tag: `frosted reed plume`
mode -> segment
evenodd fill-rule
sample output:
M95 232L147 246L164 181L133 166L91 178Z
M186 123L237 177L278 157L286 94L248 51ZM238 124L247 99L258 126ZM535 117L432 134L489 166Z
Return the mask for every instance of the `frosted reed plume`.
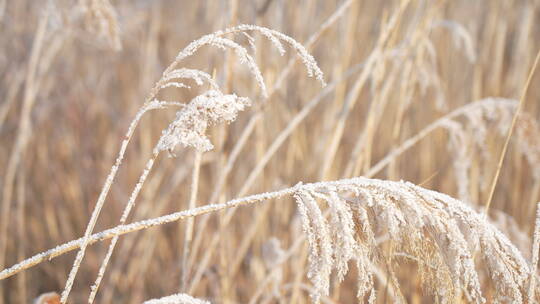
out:
M220 91L210 90L192 100L186 107L177 113L176 118L163 133L156 147L158 151L166 151L172 152L178 144L182 144L186 147L190 146L201 152L209 151L214 148L210 141L205 135L206 130L210 125L222 122L231 122L235 120L238 112L243 111L246 107L251 105L250 99L243 97L238 97L234 94L230 95L223 95Z
M452 152L455 177L458 189L458 196L462 201L473 203L470 196L470 170L475 156L485 160L491 159L493 155L487 150L486 136L495 134L504 135L510 127L513 113L515 113L518 104L518 100L491 97L471 102L452 111L428 125L393 150L369 169L365 176L372 177L380 172L401 154L413 147L420 141L439 129L445 129L449 136L448 148ZM519 137L516 141L518 150L526 159L533 173L533 177L537 180L540 175L540 144L538 140L540 136L540 129L536 120L526 113L522 113L516 125L516 132ZM487 183L480 185L485 187ZM494 132L490 132L491 128Z
M441 121L441 126L449 132L450 141L448 145L454 159L453 165L455 172L459 195L458 196L462 201L473 203L470 194L470 183L469 172L476 153L481 159L488 160L493 157L487 149L487 139L488 135L498 134L504 136L512 124L512 118L518 106L518 100L498 98L487 98L477 103L461 115L465 120L458 121L457 117ZM540 178L540 140L540 129L536 120L526 113L519 114L515 129L519 139L516 139L518 151L526 158L535 179ZM488 131L491 126L495 126L492 132ZM482 186L487 186L485 182Z
M309 53L304 46L292 38L280 32L259 26L243 24L233 27L204 36L197 40L192 42L177 55L175 62L178 62L192 55L203 46L208 45L214 46L221 49L232 49L238 57L241 63L245 63L261 88L263 96L268 96L267 90L259 68L255 63L252 57L245 48L234 41L223 37L229 34L244 34L247 32L257 32L269 39L282 55L285 51L282 42L289 44L297 53L306 67L308 76L315 77L321 84L325 85L324 77L314 58ZM252 41L251 36L248 36L248 41Z
M171 154L177 144L181 143L186 146L191 146L202 152L209 150L213 147L210 142L205 136L206 129L210 125L225 122L230 122L234 121L237 115L238 111L242 111L245 107L250 105L249 99L245 98L239 98L235 95L224 95L219 91L210 90L196 97L179 111L176 118L170 125L168 129L164 131L153 151L152 157L148 161L139 179L132 192L128 202L123 212L120 221L120 225L125 223L146 180L160 152L167 150ZM97 279L92 287L88 302L92 303L94 300L113 252L119 238L115 236L112 240L106 255L98 272ZM155 101L158 105L161 103Z
M454 123L459 123L458 118L465 116L470 118L478 116L476 115L468 115L468 113L484 113L484 109L491 113L490 108L500 109L502 114L503 113L514 110L517 106L517 100L499 98L488 98L472 102L456 109L436 120L421 130L415 135L407 139L403 143L374 165L370 169L366 174L366 176L371 177L378 173L392 162L398 156L416 145L421 140L425 138L434 131L440 128L446 128L447 130L449 125L454 126ZM476 125L478 134L483 134L478 140L483 140L485 134L482 130L486 130L486 126L483 124ZM506 118L500 121L502 125L508 125ZM470 119L471 124L474 124L477 119Z
M314 302L318 302L321 295L329 295L330 270L336 269L340 280L347 272L346 264L351 260L355 260L360 270L358 297L361 301L367 295L370 302L374 302L373 283L371 270L364 264L366 259L371 259L376 252L375 233L383 229L389 233L391 241L426 264L436 263L442 266L439 270L438 281L424 283L436 285L441 294L434 295L448 300L460 298L463 289L471 300L478 303L483 302L479 284L469 248L463 233L470 234L470 231L460 232L459 224L466 224L486 230L487 222L472 222L468 216L474 211L460 208L462 203L450 200L446 197L437 197L432 193L408 183L395 183L358 178L349 181L345 180L334 185L307 188L297 192L296 198L301 210L307 208L307 212L300 212L304 223L304 229L310 244L310 270L309 275L317 292L312 295ZM314 198L319 197L330 206L332 222L330 226L320 215L320 210ZM519 255L515 260L526 270L526 264ZM353 200L342 196L343 192L353 193ZM355 240L355 234L359 236L362 241ZM431 246L435 249L431 251L424 250ZM332 229L332 236L326 231ZM355 223L360 223L360 227L355 227ZM465 223L459 223L466 218ZM425 267L420 263L419 268Z
M486 149L486 136L491 133L488 131L489 125L496 123L497 127L495 130L500 134L504 134L511 124L512 116L518 104L516 100L497 98L488 98L474 106L462 114L466 121L459 121L456 119L450 119L442 122L442 127L446 129L449 133L450 140L448 144L454 158L453 166L455 171L457 185L460 199L464 201L472 203L470 195L470 188L469 171L472 165L474 152L478 150L483 158L489 158L491 157Z
M172 153L174 148L179 144L193 147L201 152L210 150L214 147L204 135L208 126L222 122L232 122L236 117L237 113L251 104L248 98L222 93L218 86L206 72L198 70L182 68L176 68L180 61L192 55L200 48L205 45L210 45L224 50L229 49L233 50L241 63L245 64L261 89L263 97L267 97L267 90L259 68L246 48L231 39L223 37L228 34L236 34L251 31L257 32L271 41L281 55L285 52L282 41L290 45L298 54L306 66L309 76L314 76L325 86L322 72L313 58L302 45L286 35L263 27L248 25L241 25L229 29L204 36L190 44L178 54L174 62L166 69L161 78L155 85L145 103L132 122L123 142L115 164L112 168L100 195L86 230L84 239L88 240L97 220L131 137L138 122L146 111L156 108L167 102L160 102L155 99L161 90L169 87L190 89L190 86L178 80L183 79L193 80L197 85L209 84L212 89L198 96L194 99L178 113L176 118L162 135L131 194L120 220L121 225L125 223L146 180L160 152L166 150ZM85 253L87 242L84 242L77 255L64 289L62 293L62 303L66 303L77 273ZM101 266L89 297L89 303L93 303L107 266L119 238L114 236ZM173 104L178 102L169 102Z

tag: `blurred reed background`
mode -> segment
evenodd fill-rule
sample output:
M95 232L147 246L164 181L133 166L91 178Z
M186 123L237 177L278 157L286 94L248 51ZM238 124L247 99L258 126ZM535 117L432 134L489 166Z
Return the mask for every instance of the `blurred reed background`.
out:
M297 63L283 83L277 81L294 52L281 56L265 39L256 39L254 56L269 89L279 84L266 102L261 100L257 85L247 70L238 64L232 53L206 48L182 63L184 67L197 68L210 73L226 92L251 97L255 104L231 124L212 127L208 132L215 149L202 155L197 204L226 201L244 195L280 189L295 184L361 176L408 181L456 197L480 210L486 204L515 106L490 105L468 110L423 135L422 130L454 110L478 100L494 97L519 100L540 45L540 2L533 0L489 1L357 0L169 1L50 0L46 1L2 0L0 8L0 270L34 254L82 236L95 203L131 121L160 75L181 49L200 36L238 24L257 24L285 33L305 45L318 62L329 85L325 88L306 76L303 66ZM223 212L195 219L193 245L186 260L182 257L186 225L184 221L122 236L95 300L99 303L133 303L182 291L218 303L309 303L309 281L306 276L306 246L300 246L290 258L275 265L271 254L291 248L302 233L293 198L237 210L230 222ZM491 220L530 259L536 202L540 201L540 72L535 72L524 100L525 105L512 137L490 209ZM188 208L195 151L181 148L174 157L159 156L128 222L159 216ZM131 192L162 131L174 117L174 109L149 112L139 124L95 230L100 231L116 225ZM0 281L0 303L28 303L46 291L62 291L75 255L74 251ZM109 242L100 242L88 249L69 301L76 304L85 301ZM396 275L408 303L431 303L435 299L422 292L414 261L399 260ZM354 269L342 284L334 286L327 302L354 303L357 290ZM198 91L164 90L163 99L189 102ZM375 165L409 139L419 135L421 139L380 167ZM386 294L388 282L377 281L378 303L393 302ZM247 140L230 170L225 169L239 140ZM480 276L487 299L495 286L486 277ZM309 46L308 41L337 10L332 20ZM279 276L269 275L274 267L283 268Z

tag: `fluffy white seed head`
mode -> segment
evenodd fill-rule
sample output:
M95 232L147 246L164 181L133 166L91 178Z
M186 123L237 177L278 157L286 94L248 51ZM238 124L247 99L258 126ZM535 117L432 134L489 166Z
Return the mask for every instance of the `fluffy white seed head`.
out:
M223 50L229 49L234 51L239 58L240 62L247 65L252 75L253 75L261 89L263 97L267 97L267 91L259 68L254 60L245 47L231 39L223 37L229 34L241 34L246 37L251 48L255 50L254 38L246 32L256 32L268 39L282 56L285 52L284 44L288 45L295 50L307 69L308 76L316 78L323 86L326 85L323 73L313 57L302 44L298 42L294 39L280 32L263 27L252 25L243 24L233 27L204 36L192 42L185 48L178 53L175 62L179 62L191 56L195 53L202 47L208 45L216 47Z
M181 144L187 147L190 146L202 152L211 150L213 146L205 134L207 127L216 124L223 122L231 122L235 120L239 111L243 111L246 107L251 105L250 100L244 97L239 97L234 94L225 95L218 91L214 90L210 90L196 97L187 105L181 110L177 112L176 118L163 133L158 143L157 147L158 151L168 151L172 152L177 145Z
M162 297L163 298L149 300L144 302L144 304L210 304L210 302L192 297L186 294L175 294L170 296Z
M527 293L525 286L530 272L528 264L514 245L485 218L462 202L436 192L427 190L410 183L373 180L362 178L334 182L305 185L294 192L309 247L309 277L315 288L312 297L315 302L320 301L320 296L327 294L332 272L336 271L339 280L347 273L347 262L356 260L359 275L358 296L360 301L375 301L373 290L373 266L378 256L388 261L388 278L397 290L399 285L391 266L399 256L417 261L424 287L435 297L444 302L452 303L464 297L471 303L484 303L477 271L473 258L473 251L478 243L489 274L498 289L493 300L521 303ZM389 242L390 248L400 248L403 252L396 254L381 249L378 239L382 238ZM320 198L328 204L329 221L327 221L314 198Z

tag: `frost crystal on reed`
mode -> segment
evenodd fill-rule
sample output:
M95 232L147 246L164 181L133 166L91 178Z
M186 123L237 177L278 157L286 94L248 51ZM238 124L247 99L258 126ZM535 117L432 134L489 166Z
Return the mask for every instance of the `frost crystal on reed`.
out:
M163 133L157 146L158 151L168 151L172 152L177 145L181 144L185 146L190 146L202 152L211 150L213 146L208 138L206 137L205 132L208 126L222 122L231 122L235 120L239 111L243 111L250 103L249 99L244 97L239 97L234 94L229 94L225 95L218 91L214 90L210 90L196 97L187 105L181 110L177 112L176 118Z
M186 294L176 294L164 297L163 297L159 299L154 299L146 301L142 304L210 304L210 302L192 297Z

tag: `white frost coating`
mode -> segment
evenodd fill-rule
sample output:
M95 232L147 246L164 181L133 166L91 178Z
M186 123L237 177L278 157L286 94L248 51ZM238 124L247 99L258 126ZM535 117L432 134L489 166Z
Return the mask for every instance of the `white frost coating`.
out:
M185 146L190 146L202 152L211 150L213 146L210 141L204 134L208 126L222 122L231 122L235 120L239 111L242 111L251 104L248 98L238 97L234 94L226 95L214 90L210 90L205 93L194 98L191 102L178 112L176 118L163 133L158 143L157 147L158 151L168 151L172 152L177 145L181 144Z
M323 74L312 55L311 56L304 46L289 36L277 31L262 27L251 25L244 24L236 27L238 29L242 31L246 31L250 30L259 32L270 39L279 50L279 46L277 46L275 41L281 40L286 42L292 47L296 50L303 63L307 69L308 76L313 77L313 76L324 86L326 85ZM270 38L268 37L276 37L276 39Z
M471 153L469 150L469 139L463 128L463 125L453 120L447 120L442 123L442 127L448 130L450 139L448 143L449 149L454 152L452 153L455 159L453 163L458 189L458 195L459 199L467 203L471 203L472 202L469 189L470 185L469 177L468 173L472 165L472 158Z
M255 61L245 48L232 40L225 38L218 37L214 37L210 40L210 44L224 50L228 48L232 49L238 57L241 64L246 64L250 72L254 77L262 92L262 94L266 99L268 96L267 89L261 72Z
M345 265L351 260L355 260L360 270L359 285L360 302L366 294L370 302L375 300L375 295L367 292L372 285L371 272L362 261L371 260L376 252L380 252L377 244L372 241L374 234L383 229L389 233L390 239L420 261L434 261L439 265L436 277L431 278L424 282L434 287L430 289L449 303L465 296L469 302L484 303L479 281L470 249L469 239L473 239L481 244L481 255L484 259L492 280L497 286L496 300L502 301L507 297L514 303L521 303L526 294L524 284L527 279L529 269L528 265L519 252L502 233L497 230L481 215L475 212L465 204L440 193L430 191L409 183L354 178L340 181L304 185L295 192L304 229L310 246L309 266L309 276L314 286L313 301L318 302L321 295L327 294L330 280L330 271L336 270L339 278L345 275L347 271ZM313 197L319 197L326 201L330 208L330 224L321 218ZM343 199L342 194L355 195L357 199ZM320 235L322 233L332 233L330 238ZM424 250L425 246L435 248L435 251ZM356 231L357 239L351 237L352 231ZM326 261L332 261L328 270Z
M312 195L307 191L299 190L295 195L302 219L304 231L308 240L310 251L308 276L311 280L314 286L315 293L311 295L313 301L318 304L321 295L329 296L329 287L330 289L329 278L332 270L333 260L333 255L332 240L327 222Z
M536 275L539 261L540 247L540 201L537 205L535 225L535 229L533 235L532 258L532 264L531 269L528 295L529 303L534 303L535 291L539 290L539 286L537 286L536 279Z
M192 42L178 54L175 61L178 62L194 54L201 46L210 45L223 49L232 48L241 58L243 57L248 64L251 65L249 58L244 55L248 53L244 48L235 42L222 36L229 34L243 33L249 31L258 32L271 41L271 42L278 50L280 54L284 54L285 50L283 46L282 41L290 45L297 53L306 67L308 76L313 76L324 86L326 85L323 74L312 55L310 55L306 48L301 44L292 38L280 32L259 26L243 24L233 27L204 36ZM253 49L254 46L253 41L248 34L244 35L248 38L248 42ZM266 88L261 86L264 96L266 96ZM253 66L250 66L251 72L254 73Z
M169 296L163 297L159 299L154 299L146 301L142 304L210 304L210 302L205 300L194 298L186 294L175 294Z
M177 82L169 82L159 87L162 89L169 88L169 87L173 87L181 89L182 88L191 89L191 86L187 85L183 83Z
M335 267L337 270L337 277L340 282L343 280L348 271L348 261L354 258L357 253L358 247L355 237L355 227L351 210L348 204L340 198L337 192L331 192L328 196L317 192L311 194L316 197L319 197L326 201L331 209L330 216L331 219L330 226L332 237L335 243L334 249Z
M252 36L245 32L242 32L242 35L247 38L248 44L249 44L252 51L252 52L256 52L256 49L255 40Z
M180 79L189 79L194 80L196 84L200 86L204 84L205 82L209 84L212 88L212 89L219 90L219 86L212 78L209 74L205 72L200 70L184 68L179 68L181 69L176 69L171 71L164 75L162 79L165 83L160 87L162 88L166 87L171 83L178 83L171 80ZM183 83L184 87L190 88L189 86L185 86Z

